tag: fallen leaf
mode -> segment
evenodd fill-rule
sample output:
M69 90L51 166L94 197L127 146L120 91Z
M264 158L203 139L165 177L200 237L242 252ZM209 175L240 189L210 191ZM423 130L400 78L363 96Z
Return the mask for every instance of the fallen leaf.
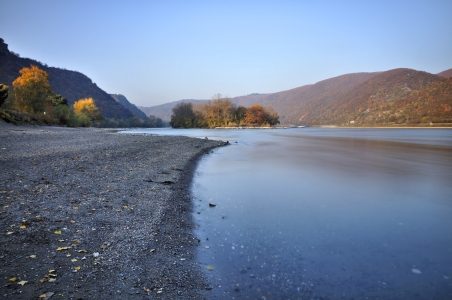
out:
M7 235L10 235L14 233L15 232L9 231L11 232L7 232Z
M77 262L77 259L71 259L71 262Z
M78 253L86 253L89 251L85 250L77 250Z
M36 255L30 255L29 257L34 259L35 257L36 259Z
M40 298L43 299L48 299L55 294L53 293L55 292L48 292L44 294L42 294L38 297Z
M74 220L69 221L73 224L74 223L76 223L76 221Z
M57 280L55 278L51 278L47 281L50 282L54 282Z
M23 286L24 285L29 281L25 281L23 280L19 282L18 283L18 284Z
M215 269L214 266L210 265L207 265L206 268L207 269L211 271L213 271Z
M78 271L79 270L81 269L81 266L77 266L73 268Z
M25 225L21 225L20 228L21 229L26 229L26 226Z
M62 239L57 240L60 242L64 242L66 240Z
M54 234L60 234L63 232L61 230L58 230L54 231Z
M71 248L72 247L58 247L56 250L58 251L67 250Z
M76 206L73 207L74 210L78 210L78 207Z
M16 277L12 277L8 280L11 282L14 282L18 279Z
M71 255L72 254L67 254L66 257L70 257Z

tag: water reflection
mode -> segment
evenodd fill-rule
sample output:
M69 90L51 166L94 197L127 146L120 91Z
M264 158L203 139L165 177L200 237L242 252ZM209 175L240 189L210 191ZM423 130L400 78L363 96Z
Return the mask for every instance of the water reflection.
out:
M304 130L232 131L227 133L228 139L238 141L229 147L220 149L202 161L194 182L195 212L200 226L197 234L202 238L200 259L205 266L214 266L214 271L206 271L212 279L216 295L223 298L252 299L342 298L419 299L452 297L452 217L452 189L450 184L452 177L452 131L394 130L360 130L302 129ZM208 202L216 202L216 208L209 208Z

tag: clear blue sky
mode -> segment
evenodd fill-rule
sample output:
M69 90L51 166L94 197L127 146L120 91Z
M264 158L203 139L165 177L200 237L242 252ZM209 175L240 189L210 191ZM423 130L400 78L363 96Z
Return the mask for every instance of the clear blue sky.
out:
M209 99L217 92L231 97L257 93L269 93L290 89L347 73L382 71L402 67L437 73L452 67L452 0L331 1L124 1L0 0L0 35L14 52L54 66L82 72L108 93L121 93L136 105L150 106L183 99Z

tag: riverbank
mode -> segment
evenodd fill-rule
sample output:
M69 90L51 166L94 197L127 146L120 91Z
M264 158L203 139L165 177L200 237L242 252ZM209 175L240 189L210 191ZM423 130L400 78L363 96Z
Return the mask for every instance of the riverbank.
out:
M60 296L65 299L148 299L203 298L210 288L195 257L198 241L193 233L192 203L189 190L194 169L199 157L222 144L216 141L183 137L115 134L113 130L15 126L0 122L0 222L2 230L0 234L1 283L0 296L6 299L33 299Z

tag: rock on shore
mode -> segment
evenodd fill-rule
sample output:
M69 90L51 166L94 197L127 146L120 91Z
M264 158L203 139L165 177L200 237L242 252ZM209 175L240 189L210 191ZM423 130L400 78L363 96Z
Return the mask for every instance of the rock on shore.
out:
M0 299L35 299L48 297L67 299L201 299L205 297L208 284L194 256L198 242L193 233L192 203L189 190L193 172L199 157L211 149L220 145L218 141L169 136L151 136L118 134L99 129L69 129L53 127L15 127L0 122L0 259L2 266L0 270Z

